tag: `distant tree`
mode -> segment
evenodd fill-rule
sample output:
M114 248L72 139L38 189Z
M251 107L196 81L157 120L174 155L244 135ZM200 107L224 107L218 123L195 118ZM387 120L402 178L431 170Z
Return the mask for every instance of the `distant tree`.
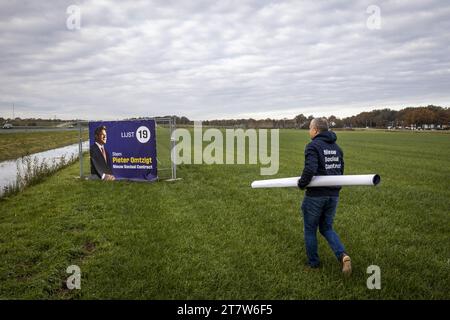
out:
M308 128L309 128L309 126L311 122L314 118L314 116L310 115L311 116L308 116L306 124L305 122L305 127Z
M330 128L340 128L344 127L344 121L338 118L333 115L332 115L327 119L329 124Z
M298 115L294 118L296 128L305 128L305 126L308 121L308 119L302 114Z
M183 116L179 119L180 124L186 124L184 125L191 124L191 122L187 117Z

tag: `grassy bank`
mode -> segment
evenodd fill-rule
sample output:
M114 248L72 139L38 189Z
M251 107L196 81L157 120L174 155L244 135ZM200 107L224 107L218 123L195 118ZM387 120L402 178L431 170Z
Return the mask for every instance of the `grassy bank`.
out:
M77 143L79 138L79 131L56 131L54 132L30 132L10 133L0 134L0 161L15 159L27 155L60 147L72 144ZM87 130L84 130L83 135L83 139L87 139L88 135Z
M303 194L295 189L252 190L249 186L252 180L261 179L258 165L183 165L178 168L178 175L184 179L175 183L161 182L152 184L120 182L81 181L77 179L78 165L73 165L16 195L0 202L0 298L37 298L66 299L70 298L191 299L360 299L449 299L450 260L450 178L450 140L447 135L373 132L338 132L339 141L346 154L346 174L379 173L383 179L379 187L347 187L342 190L336 221L336 228L353 259L354 275L348 280L343 279L338 265L323 238L318 239L323 268L312 272L304 269L305 253L299 206ZM308 140L306 131L283 130L280 136L280 170L277 177L297 176L303 164L303 149ZM65 287L66 267L74 264L80 266L82 274L81 290L70 291ZM371 265L381 266L382 290L367 290L367 268Z

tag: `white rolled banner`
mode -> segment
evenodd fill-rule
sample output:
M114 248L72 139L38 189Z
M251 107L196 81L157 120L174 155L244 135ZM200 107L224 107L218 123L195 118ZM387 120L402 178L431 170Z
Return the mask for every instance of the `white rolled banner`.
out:
M366 175L340 175L318 176L314 176L311 181L306 187L324 187L347 186L374 186L379 184L382 178L377 174L368 174ZM252 188L272 188L293 187L297 187L297 183L300 177L292 177L288 178L273 179L253 181L251 185Z

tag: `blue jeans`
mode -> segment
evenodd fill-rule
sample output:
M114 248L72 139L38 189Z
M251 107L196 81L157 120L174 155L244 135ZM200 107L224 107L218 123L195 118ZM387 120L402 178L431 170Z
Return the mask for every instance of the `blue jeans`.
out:
M303 213L304 223L304 235L308 262L311 267L317 267L320 263L317 246L317 229L319 228L320 233L324 236L335 255L338 260L340 260L343 253L345 253L345 249L337 234L333 229L333 223L339 198L337 197L326 196L320 197L311 197L305 196L301 208Z

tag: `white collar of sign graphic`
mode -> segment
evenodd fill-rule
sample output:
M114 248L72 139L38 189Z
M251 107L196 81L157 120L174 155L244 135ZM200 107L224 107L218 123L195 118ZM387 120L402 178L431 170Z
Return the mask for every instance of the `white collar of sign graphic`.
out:
M100 151L102 151L103 146L97 142L94 143L99 147Z

